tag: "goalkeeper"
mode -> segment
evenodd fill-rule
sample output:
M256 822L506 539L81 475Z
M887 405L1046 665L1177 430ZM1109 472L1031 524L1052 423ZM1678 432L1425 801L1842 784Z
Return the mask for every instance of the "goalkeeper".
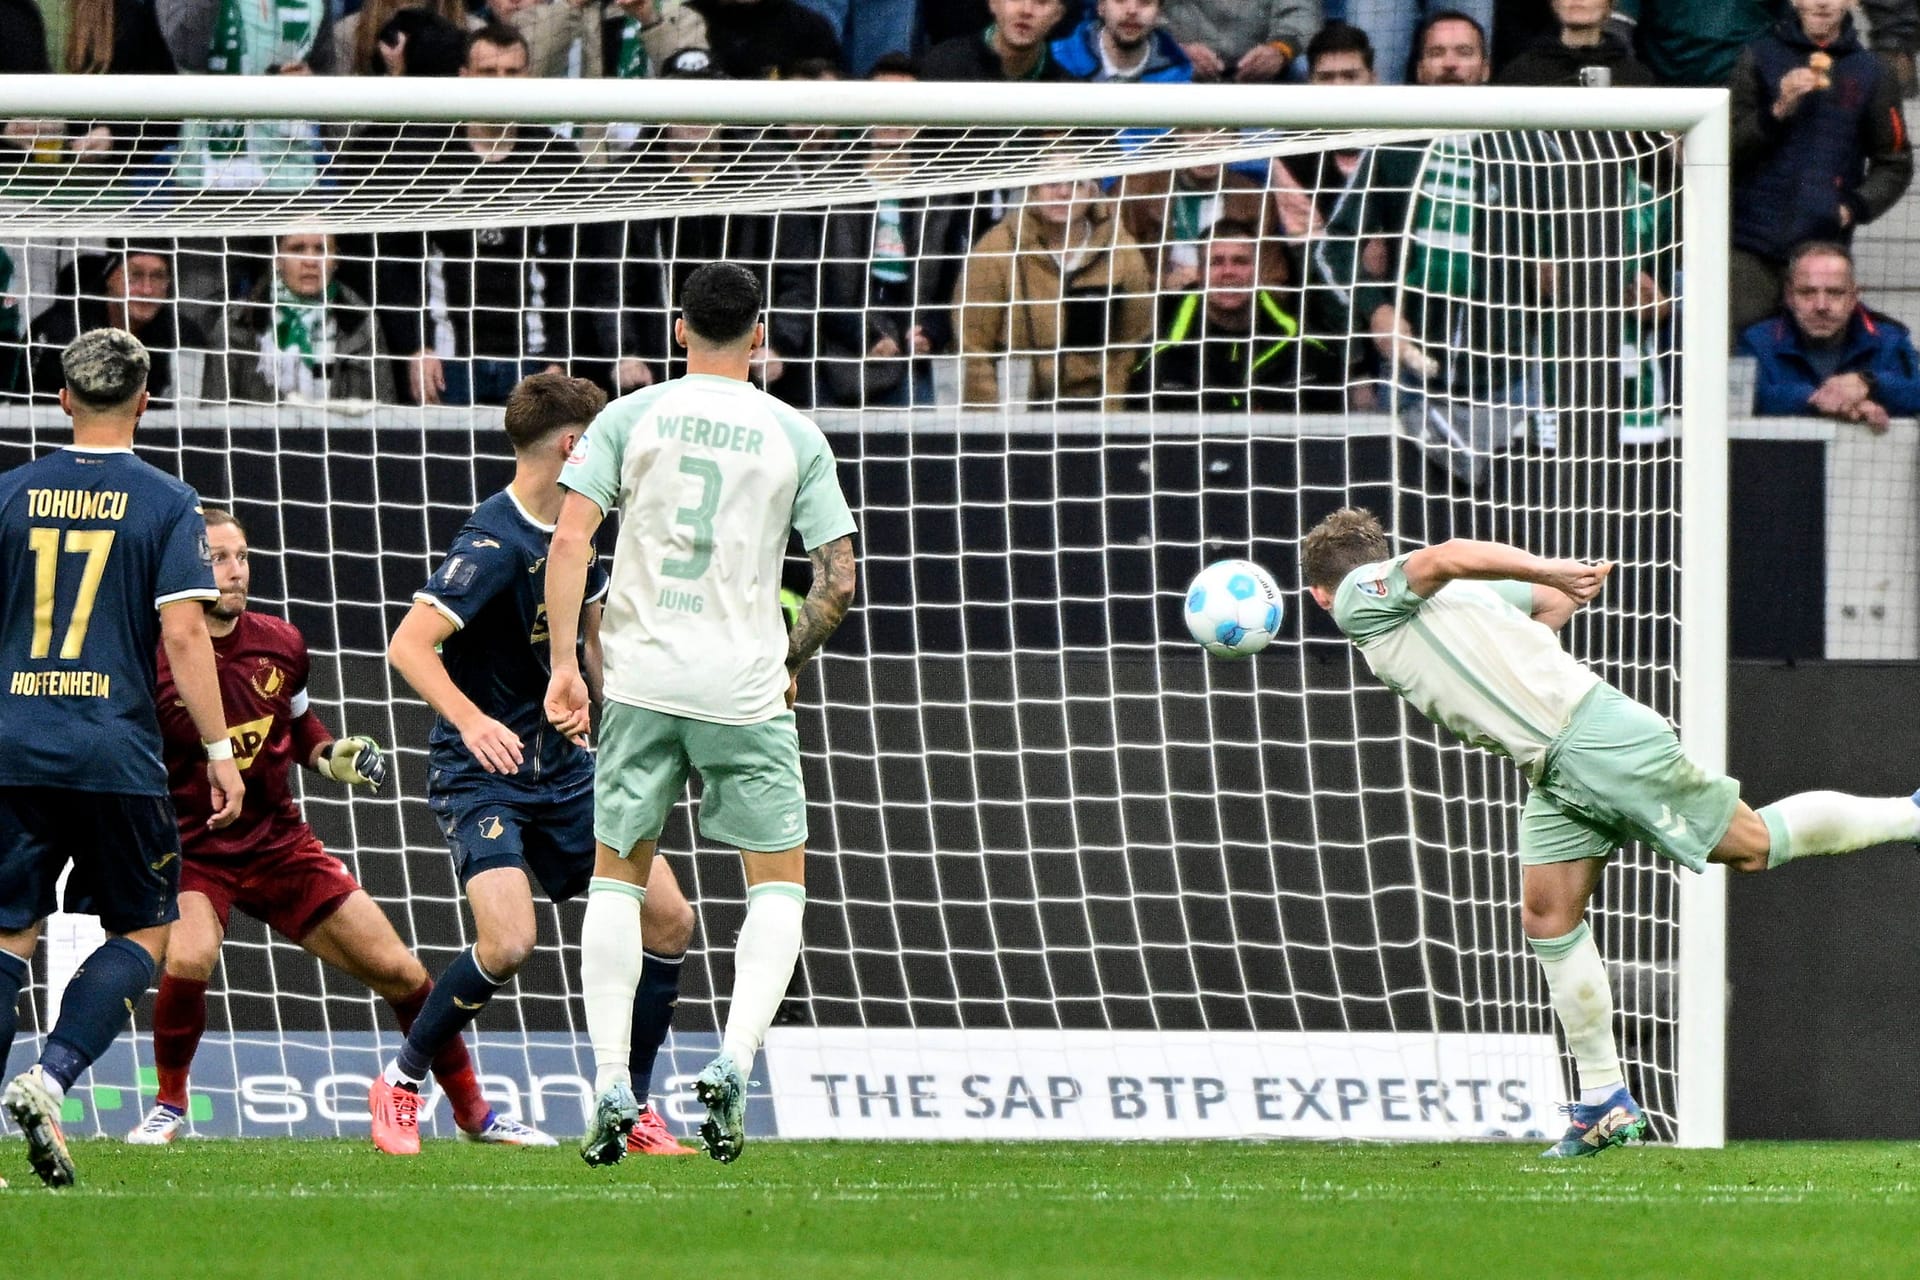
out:
M158 1078L157 1102L126 1138L132 1144L171 1143L187 1125L189 1069L206 1025L206 990L235 906L369 986L387 1000L404 1032L424 1004L432 985L422 964L402 942L381 909L317 839L289 790L289 767L295 760L335 782L378 789L388 774L380 748L364 736L333 739L308 703L308 654L301 634L287 621L247 609L250 575L246 534L232 514L209 507L203 512L218 599L207 605L207 620L233 751L246 790L240 817L217 831L206 823L211 810L202 741L177 692L164 649L159 656L156 698L182 854L178 921L172 928L154 1011L153 1039ZM479 1141L514 1141L517 1124L494 1116L482 1095L464 1044L456 1039L433 1063L460 1127Z
M1883 843L1920 840L1920 797L1861 798L1823 790L1789 796L1756 812L1740 799L1738 782L1692 763L1663 717L1620 693L1560 647L1553 633L1603 589L1612 565L1542 558L1503 544L1458 539L1394 557L1380 523L1366 510L1346 508L1327 516L1302 542L1302 570L1309 592L1360 650L1380 680L1433 721L1467 742L1512 758L1533 786L1520 821L1523 929L1544 970L1553 1007L1578 1068L1580 1098L1568 1107L1571 1125L1546 1156L1586 1156L1644 1135L1648 1122L1625 1084L1613 1033L1614 1007L1605 966L1583 916L1609 856L1631 839L1698 873L1713 861L1744 873L1765 870L1799 858L1848 852Z

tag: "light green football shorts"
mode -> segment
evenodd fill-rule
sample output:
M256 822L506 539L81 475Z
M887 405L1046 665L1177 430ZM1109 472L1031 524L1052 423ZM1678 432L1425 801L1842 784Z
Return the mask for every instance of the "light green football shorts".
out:
M1585 696L1549 754L1547 767L1524 806L1520 831L1521 862L1539 864L1609 856L1621 845L1637 839L1692 870L1700 871L1729 828L1739 800L1739 782L1704 770L1686 756L1666 719L1604 683Z
M625 855L638 841L657 839L672 808L684 792L689 767L698 774L703 785L698 807L698 830L708 840L753 852L781 852L804 844L807 839L805 798L795 717L790 710L755 725L719 724L609 701L603 711L595 779L595 839Z

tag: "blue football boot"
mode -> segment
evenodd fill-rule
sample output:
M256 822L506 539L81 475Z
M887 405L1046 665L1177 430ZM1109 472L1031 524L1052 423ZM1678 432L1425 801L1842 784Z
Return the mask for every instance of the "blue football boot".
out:
M1595 1104L1575 1103L1561 1106L1560 1110L1570 1117L1570 1126L1562 1138L1541 1154L1550 1158L1568 1158L1593 1156L1608 1148L1640 1140L1648 1129L1648 1119L1624 1085L1602 1102Z

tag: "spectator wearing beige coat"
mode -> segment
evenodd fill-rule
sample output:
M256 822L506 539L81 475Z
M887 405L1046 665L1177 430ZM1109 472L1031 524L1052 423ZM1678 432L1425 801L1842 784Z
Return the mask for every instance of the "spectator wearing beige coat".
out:
M967 258L956 293L964 374L962 403L973 407L1001 403L998 369L1001 356L1025 357L1033 370L1028 396L1035 407L1119 410L1126 392L1129 372L1151 334L1153 322L1152 276L1146 259L1092 182L1044 182L1028 189L1022 205L983 235Z

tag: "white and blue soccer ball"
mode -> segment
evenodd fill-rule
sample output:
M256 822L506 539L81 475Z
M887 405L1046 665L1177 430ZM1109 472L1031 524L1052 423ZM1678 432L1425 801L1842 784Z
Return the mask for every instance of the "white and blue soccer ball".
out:
M1194 639L1217 657L1247 657L1264 649L1277 634L1284 615L1284 599L1274 579L1260 566L1243 558L1218 561L1200 571L1188 588L1184 609L1187 626Z

